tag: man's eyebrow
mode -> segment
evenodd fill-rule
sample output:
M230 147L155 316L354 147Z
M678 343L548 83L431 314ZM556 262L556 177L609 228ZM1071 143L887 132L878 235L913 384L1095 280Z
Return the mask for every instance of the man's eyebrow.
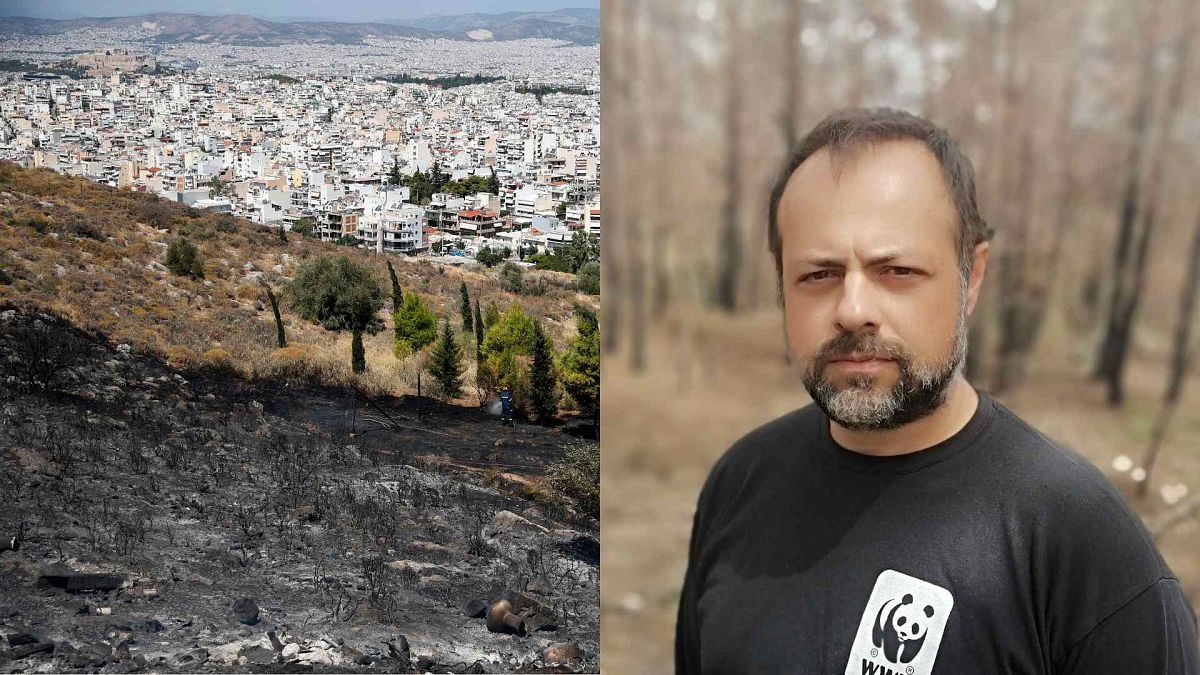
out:
M819 255L812 257L797 257L792 259L792 264L806 264L818 267L842 267L843 263L841 259L828 256L823 256ZM866 264L870 266L886 263L906 255L905 251L898 249L880 251L867 259Z

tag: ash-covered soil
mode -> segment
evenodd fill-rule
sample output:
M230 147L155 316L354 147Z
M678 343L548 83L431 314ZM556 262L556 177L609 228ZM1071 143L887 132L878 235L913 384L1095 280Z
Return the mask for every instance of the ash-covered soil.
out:
M370 400L355 392L311 386L243 382L219 373L178 373L160 361L82 333L56 318L8 310L0 316L0 547L0 573L0 672L595 672L599 664L599 522L547 494L539 477L573 445L596 443L557 429L523 425L503 427L488 413L415 398ZM41 381L23 356L34 352L43 366L82 344L84 353L50 374L46 392L28 385Z

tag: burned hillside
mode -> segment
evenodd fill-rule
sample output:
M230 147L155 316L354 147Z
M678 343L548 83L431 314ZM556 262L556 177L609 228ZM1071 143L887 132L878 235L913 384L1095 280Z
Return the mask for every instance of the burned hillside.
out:
M343 387L246 380L218 367L181 371L162 360L35 308L10 306L0 311L0 522L0 669L9 672L591 672L599 665L599 557L598 484L587 490L591 475L598 481L598 445L558 429L521 424L504 428L484 411L413 397L373 396Z

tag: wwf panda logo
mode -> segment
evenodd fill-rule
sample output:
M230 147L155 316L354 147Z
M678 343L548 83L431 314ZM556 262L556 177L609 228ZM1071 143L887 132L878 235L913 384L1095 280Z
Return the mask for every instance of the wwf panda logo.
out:
M847 660L844 675L931 675L954 607L954 598L948 589L920 578L892 569L886 569L879 573L869 597L863 607Z
M905 594L902 598L889 600L881 606L873 625L872 640L875 646L882 649L885 657L895 663L908 663L916 657L924 643L929 626L929 620L935 616L935 608L927 604L920 608L915 602L912 594Z

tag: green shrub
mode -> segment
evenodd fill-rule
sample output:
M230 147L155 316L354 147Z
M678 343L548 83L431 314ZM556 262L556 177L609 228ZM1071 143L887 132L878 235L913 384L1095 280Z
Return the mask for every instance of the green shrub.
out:
M479 262L490 268L504 260L504 257L497 253L492 251L490 247L485 246L477 253L476 260Z
M524 285L523 272L521 268L515 264L511 263L505 263L499 273L499 283L502 290L516 294L521 294Z
M168 269L173 273L180 276L188 276L194 279L204 279L203 265L197 247L185 237L179 237L172 241L167 250L165 264Z
M591 295L600 295L600 263L595 261L590 261L581 266L576 275L576 283L579 291Z
M383 291L369 268L345 256L325 255L301 264L294 279L288 286L286 292L289 300L302 318L320 325L327 330L370 330L378 321L376 314L383 304Z
M493 358L506 351L528 356L533 354L536 337L535 321L523 309L519 304L513 304L490 325L485 321L488 326L483 342L482 350L484 358Z

